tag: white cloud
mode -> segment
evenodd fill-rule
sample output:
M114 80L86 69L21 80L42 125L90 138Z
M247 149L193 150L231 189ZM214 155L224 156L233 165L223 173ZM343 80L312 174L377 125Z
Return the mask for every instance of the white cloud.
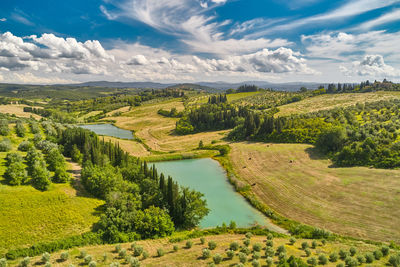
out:
M400 71L389 65L385 64L383 57L380 55L366 55L362 61L354 61L350 69L344 66L340 66L340 69L345 75L350 76L358 75L361 76L367 76L373 78L400 77Z
M381 16L377 18L363 23L357 27L357 29L362 30L368 30L375 27L388 23L395 21L400 20L400 9L396 9L392 11Z
M60 84L75 83L75 81L71 80L61 79L63 78L51 77L42 77L36 76L30 72L26 72L28 73L15 73L13 74L15 82L29 84Z
M5 18L0 18L0 22L4 22L8 20Z
M134 56L131 60L126 63L129 65L147 65L149 63L146 57L142 55L137 55L135 56Z

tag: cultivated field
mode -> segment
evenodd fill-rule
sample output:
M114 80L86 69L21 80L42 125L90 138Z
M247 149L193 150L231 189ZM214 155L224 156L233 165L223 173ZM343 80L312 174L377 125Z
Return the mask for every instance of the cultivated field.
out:
M357 104L358 103L373 102L383 100L388 100L398 98L400 98L400 92L391 92L379 91L381 92L365 93L356 93L334 94L326 94L309 98L296 102L285 105L279 107L279 112L274 116L284 116L293 114L297 114L313 112L321 110L325 110L330 109L337 107L343 107Z
M11 104L7 105L0 105L0 113L8 114L12 115L13 114L17 116L17 117L21 117L28 118L32 116L33 117L38 120L42 118L41 116L36 114L25 112L23 110L24 107L28 107L27 105L17 104ZM39 107L33 107L36 108L41 108Z
M116 144L118 143L120 147L131 155L137 157L149 156L151 154L150 153L142 144L132 140L128 140L107 136L103 136L99 139L103 139L108 142L109 141Z
M233 143L230 157L234 170L238 176L249 184L255 184L252 189L259 199L279 213L289 218L311 225L327 229L340 234L367 239L386 241L393 240L400 241L400 188L400 170L387 170L371 169L363 167L345 168L333 168L329 160L321 159L311 145L295 144L236 143Z
M205 244L201 244L199 238L192 239L193 245L191 248L186 248L186 241L182 241L177 243L170 243L167 239L149 240L135 242L137 246L142 246L144 250L150 254L146 260L140 255L141 266L180 266L184 267L189 266L206 266L213 261L212 256L219 254L224 258L219 266L233 266L239 262L238 250L232 260L227 258L226 252L231 242L238 242L241 246L243 245L244 235L228 234L215 236L205 236ZM379 247L361 242L357 242L345 241L345 243L333 242L328 242L324 245L318 240L315 249L310 248L311 252L310 257L306 257L304 250L301 249L301 242L307 242L311 246L311 240L297 240L294 245L290 245L287 238L273 238L273 245L274 249L281 245L285 247L288 257L292 255L299 257L305 262L308 258L313 257L317 259L319 255L323 254L327 256L333 252L338 253L340 249L348 251L353 245L357 250L357 255L365 255L365 253L372 252L380 248ZM51 263L56 266L67 266L72 263L76 266L84 265L84 259L80 258L80 251L86 251L99 266L108 266L112 263L119 263L127 267L127 263L124 257L119 256L115 245L104 245L100 246L94 246L77 249L73 249L69 251L69 259L63 262L59 260L61 252L55 253L51 255ZM207 259L202 258L202 250L208 247L208 241L214 241L217 245L216 249L211 251L211 257ZM251 251L254 244L259 243L264 249L266 236L252 236L249 248ZM387 256L378 261L374 261L370 266L383 266L389 260ZM132 256L133 252L131 248L131 244L122 244L120 249L125 249L128 256ZM266 259L264 250L260 250L261 257L259 260L262 266L266 266ZM42 265L41 257L36 257L30 260L33 265ZM247 262L244 266L251 266L253 252L247 258ZM165 253L162 257L157 257L157 249L162 248ZM343 260L339 259L336 263L329 262L324 266L335 266ZM178 252L173 250L174 245L178 245ZM273 257L274 262L278 263L278 256ZM9 265L15 266L18 262L13 262Z
M199 141L203 140L204 144L208 144L213 140L220 140L224 135L226 131L219 131L180 136L174 134L175 125L178 118L170 118L162 116L156 113L160 109L169 110L174 107L179 111L183 111L184 107L182 102L177 100L168 100L168 101L152 103L137 107L135 107L130 111L122 113L122 115L117 117L107 117L106 119L116 120L115 125L120 128L134 131L136 136L143 140L152 150L165 152L176 151L184 151L191 150L198 147Z

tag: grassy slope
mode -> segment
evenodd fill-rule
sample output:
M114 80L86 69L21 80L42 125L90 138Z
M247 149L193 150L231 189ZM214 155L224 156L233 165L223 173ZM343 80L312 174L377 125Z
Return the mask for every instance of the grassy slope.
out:
M286 217L308 224L328 229L340 234L369 239L386 241L391 240L400 241L400 212L398 208L400 204L400 170L380 170L361 167L349 168L333 168L330 161L319 157L310 145L294 144L234 143L232 147L230 158L234 169L238 176L249 184L257 183L252 190L263 202Z
M148 252L150 257L144 260L140 257L142 266L207 266L208 263L212 262L212 258L206 259L201 258L202 253L202 249L207 247L207 243L211 240L217 242L217 248L211 252L211 255L218 253L225 258L219 266L232 266L240 261L236 254L232 260L227 259L225 251L228 249L230 243L236 241L241 245L244 238L244 235L227 234L215 236L205 236L205 245L201 245L199 238L193 239L193 247L189 249L185 248L186 241L172 244L166 239L137 241L137 245L143 246L144 250ZM97 266L109 266L110 263L115 262L122 264L126 264L125 260L118 256L113 245L104 245L100 246L93 246L80 249L69 250L70 256L69 260L62 262L56 261L59 259L61 252L53 254L51 258L51 263L57 266L67 266L72 263L76 266L83 265L83 259L79 258L79 250L85 250L97 262ZM312 253L310 257L317 257L321 254L328 255L333 252L338 252L341 248L348 251L351 246L357 247L358 254L363 255L368 252L378 249L376 246L360 242L344 241L340 243L336 241L328 242L324 245L318 240L318 245L315 249L311 249ZM308 259L301 247L301 243L306 241L311 245L311 240L297 240L294 245L288 245L288 238L274 238L274 246L275 250L279 245L284 245L287 251L288 256L294 255L302 258L304 262ZM254 243L261 243L265 248L265 237L259 236L253 236L251 239L250 249ZM388 261L388 257L384 257L379 261L375 261L371 266L382 266ZM128 256L133 254L129 244L122 244L122 248L126 248ZM162 257L156 257L158 248L163 248L166 254ZM41 257L36 257L31 260L32 265L41 264ZM262 249L260 262L265 266L265 261L264 252ZM173 245L178 245L179 249L177 253L173 251ZM341 261L334 263L329 263L325 266L334 266ZM107 254L107 258L104 262L103 254ZM13 262L9 265L15 266L17 262ZM274 261L278 260L278 256L274 256ZM245 266L252 266L249 261ZM248 256L250 262L252 256Z
M107 117L107 119L111 119L116 121L115 125L121 128L135 131L135 135L143 140L151 149L164 152L179 151L187 151L196 148L202 139L205 144L209 144L212 140L220 140L226 131L209 132L183 136L174 135L173 132L177 119L164 117L156 113L160 109L169 110L174 107L179 111L183 110L183 102L176 100L169 100L167 101L150 103L139 107L135 107L130 111L124 113L118 117Z
M50 190L45 192L38 191L31 186L9 186L4 183L2 176L5 170L4 164L7 152L0 152L0 254L9 249L29 245L43 241L50 241L82 233L89 230L94 222L98 221L98 212L95 210L104 202L94 198L82 196L85 193L75 190L70 184L53 184ZM25 138L17 137L13 128L12 133L7 137L11 139L13 146L12 151L17 151L18 144L23 140L34 136L28 132Z
M387 100L396 98L400 98L400 92L388 92L380 91L382 92L366 93L360 93L338 94L329 95L327 94L309 98L307 98L301 101L285 105L279 107L280 112L275 115L278 116L283 116L293 114L305 113L312 112L320 110L324 110L331 109L337 107L355 105L353 104L360 103L371 102L383 100Z

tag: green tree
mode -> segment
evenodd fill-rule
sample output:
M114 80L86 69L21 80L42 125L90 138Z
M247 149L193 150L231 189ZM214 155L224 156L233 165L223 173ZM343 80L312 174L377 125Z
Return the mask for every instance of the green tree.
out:
M341 127L333 127L325 130L320 134L316 142L316 146L322 151L326 153L339 151L344 145L347 139L347 135L345 130Z
M34 163L32 167L31 180L33 186L37 189L43 191L45 191L49 189L51 183L50 178L50 174L46 167L44 162L39 160Z
M24 164L23 165L22 161L18 161L16 162L12 162L7 168L4 174L4 177L7 183L11 185L20 185L26 182L27 176L27 175Z

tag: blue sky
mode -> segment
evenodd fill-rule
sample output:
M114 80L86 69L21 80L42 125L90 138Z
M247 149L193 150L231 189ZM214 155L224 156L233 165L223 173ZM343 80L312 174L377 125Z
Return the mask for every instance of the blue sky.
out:
M1 0L0 5L0 82L35 83L66 83L95 80L176 82L261 80L275 82L300 81L333 82L354 82L369 79L387 79L400 82L400 0L355 0L351 1L299 0L87 0L56 1L52 0Z

